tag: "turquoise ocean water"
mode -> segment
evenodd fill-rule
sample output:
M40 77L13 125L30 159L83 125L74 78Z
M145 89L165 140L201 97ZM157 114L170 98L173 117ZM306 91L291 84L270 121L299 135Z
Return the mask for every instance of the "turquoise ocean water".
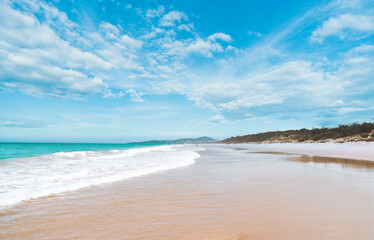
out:
M9 159L16 158L30 157L42 155L47 154L51 154L59 152L87 151L100 151L105 150L120 149L118 150L133 148L151 146L157 146L166 144L166 142L160 141L147 141L149 142L127 143L122 144L84 143L0 143L0 161L4 162Z
M52 194L56 194L101 184L106 184L117 181L122 181L130 178L190 165L195 163L195 159L199 157L198 148L175 143L171 141L150 141L137 143L115 144L79 143L0 143L0 209L12 206L26 200L34 199Z

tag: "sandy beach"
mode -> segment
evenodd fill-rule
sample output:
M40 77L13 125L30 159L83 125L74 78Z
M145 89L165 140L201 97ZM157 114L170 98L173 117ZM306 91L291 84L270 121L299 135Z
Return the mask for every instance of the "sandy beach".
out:
M225 145L234 148L240 148L247 149L252 152L277 152L293 154L298 154L314 156L319 156L337 158L357 159L361 160L374 161L374 142L358 142L336 143L330 142L332 143L285 143L263 144L231 144Z
M329 240L333 239L346 240L358 239L365 240L374 239L374 167L354 164L346 165L336 159L333 163L324 157L325 161L296 161L301 155L273 154L265 152L279 152L316 155L320 156L354 158L372 160L372 145L340 145L333 150L327 145L235 145L210 144L197 146L196 151L200 156L193 165L146 175L108 184L99 185L27 201L0 212L0 239L246 239ZM191 145L183 148L195 148Z

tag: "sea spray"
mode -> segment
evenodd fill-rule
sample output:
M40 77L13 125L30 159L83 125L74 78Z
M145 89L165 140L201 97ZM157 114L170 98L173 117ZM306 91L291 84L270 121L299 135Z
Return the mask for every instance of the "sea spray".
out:
M2 163L0 170L0 207L5 207L13 205L26 200L78 189L94 185L103 184L161 171L190 165L194 163L199 154L189 149L176 146L167 145L163 146L136 148L123 150L89 151L62 152L34 157L14 159L10 162Z

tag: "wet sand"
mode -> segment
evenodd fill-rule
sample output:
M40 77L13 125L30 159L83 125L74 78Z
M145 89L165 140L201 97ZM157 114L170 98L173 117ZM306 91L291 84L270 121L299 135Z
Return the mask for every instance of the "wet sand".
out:
M201 156L194 165L148 175L110 184L101 185L29 201L0 212L0 239L234 239L272 239L303 240L328 239L350 240L354 239L369 240L374 239L374 169L337 158L317 158L294 155L263 153L254 153L246 147L240 150L234 145L204 145L205 151L198 152Z
M272 152L294 154L298 154L316 156L320 156L336 158L357 159L361 160L374 161L374 142L358 142L336 143L331 142L329 143L285 143L263 144L225 144L225 146L232 148L248 150L252 152Z

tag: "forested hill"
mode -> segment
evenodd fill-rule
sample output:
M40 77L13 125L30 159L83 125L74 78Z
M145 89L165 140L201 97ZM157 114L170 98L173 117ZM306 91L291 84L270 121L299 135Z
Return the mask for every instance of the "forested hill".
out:
M255 134L251 134L242 136L231 137L221 141L221 143L260 143L264 142L269 143L274 143L281 142L279 143L296 142L325 142L329 141L342 142L350 142L365 141L369 142L374 141L374 123L355 123L347 125L340 125L334 128L322 128L306 129L279 131L274 131Z

